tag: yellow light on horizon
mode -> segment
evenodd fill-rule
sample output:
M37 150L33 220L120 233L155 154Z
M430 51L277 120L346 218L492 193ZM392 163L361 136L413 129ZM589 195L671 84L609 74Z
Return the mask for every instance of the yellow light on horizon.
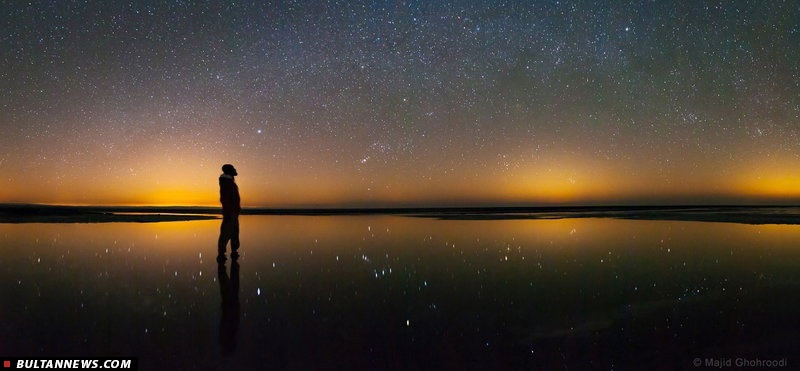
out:
M776 156L765 158L759 158L736 170L739 175L735 180L735 191L749 197L780 198L795 198L800 197L800 161L792 157L784 156L780 157Z
M509 178L505 194L513 199L528 200L536 202L557 203L564 203L584 201L591 199L596 199L608 196L612 196L617 188L605 174L601 174L595 171L588 171L578 167L563 166L556 168L549 168L531 172L525 176Z
M184 205L191 206L216 205L219 197L218 193L208 190L185 189L177 188L160 188L148 193L137 196L133 202L134 204L151 205L155 206L164 205L171 205L180 206Z
M795 197L800 196L800 175L787 175L775 174L777 175L759 176L743 184L741 188L744 193L751 196L782 197Z

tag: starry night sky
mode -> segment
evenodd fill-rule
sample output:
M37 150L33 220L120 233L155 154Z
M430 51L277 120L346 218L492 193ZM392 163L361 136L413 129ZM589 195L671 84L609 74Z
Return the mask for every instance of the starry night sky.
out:
M224 162L236 165L244 206L368 206L799 202L800 198L800 2L790 1L587 1L235 1L4 1L0 7L0 87L0 202L218 205L217 177Z

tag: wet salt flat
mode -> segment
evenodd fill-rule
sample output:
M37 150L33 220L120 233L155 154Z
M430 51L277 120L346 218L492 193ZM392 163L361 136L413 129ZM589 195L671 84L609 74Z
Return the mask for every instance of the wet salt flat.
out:
M4 281L0 353L15 356L138 356L140 369L692 369L695 359L783 359L800 368L800 359L792 355L800 348L797 292L800 287L800 226L588 218L549 220L454 220L372 215L368 216L241 216L241 258L221 264L215 262L219 220L152 223L58 224L0 224L0 278Z

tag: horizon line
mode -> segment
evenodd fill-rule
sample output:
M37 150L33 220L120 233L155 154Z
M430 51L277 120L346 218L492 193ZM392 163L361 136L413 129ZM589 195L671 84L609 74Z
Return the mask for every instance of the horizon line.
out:
M620 208L624 209L633 208L694 208L717 207L722 208L745 207L751 208L766 207L800 207L800 203L763 203L744 202L740 203L613 203L603 204L597 203L575 204L530 204L526 205L492 204L431 205L368 205L354 206L310 205L288 206L243 206L242 211L323 211L328 210L332 211L387 210L457 210L461 209L476 210L504 209L511 210L534 209L553 209ZM75 208L89 209L93 208L110 210L121 209L222 209L220 205L188 205L172 204L168 205L136 204L54 204L44 203L10 202L6 203L0 202L0 209L12 207Z

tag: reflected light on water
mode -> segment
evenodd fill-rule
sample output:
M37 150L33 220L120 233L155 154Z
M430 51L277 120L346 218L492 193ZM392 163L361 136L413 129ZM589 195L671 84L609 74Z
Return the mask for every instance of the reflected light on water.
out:
M0 224L0 279L8 283L4 299L16 305L3 307L4 331L18 335L18 341L3 345L14 355L137 355L144 369L165 366L172 369L295 368L397 369L479 366L493 368L577 368L581 365L624 365L639 346L655 347L675 356L689 342L701 349L748 343L797 345L791 325L780 326L776 323L796 323L792 296L800 279L794 264L800 257L800 227L666 221L604 219L502 220L445 220L392 216L241 216L241 259L220 265L214 260L220 220L154 223L67 224ZM661 364L645 355L636 362Z

